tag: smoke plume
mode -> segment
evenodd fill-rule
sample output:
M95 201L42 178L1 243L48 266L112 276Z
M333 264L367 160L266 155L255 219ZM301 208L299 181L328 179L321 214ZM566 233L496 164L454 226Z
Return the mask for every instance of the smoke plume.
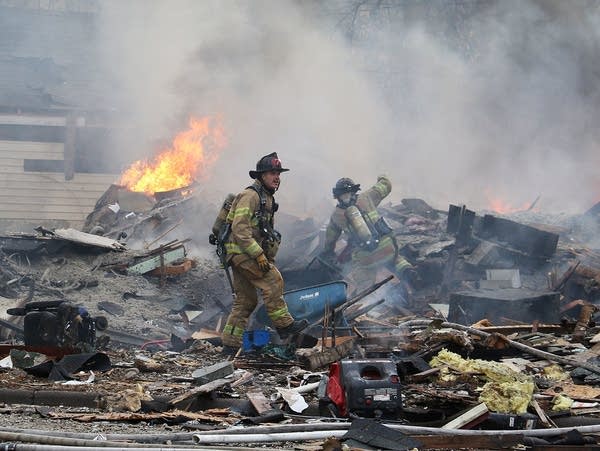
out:
M382 1L237 1L103 1L99 24L98 43L107 73L114 79L114 90L105 100L126 113L136 134L123 133L115 137L115 153L132 160L151 156L157 146L185 127L189 115L222 114L229 141L205 190L216 202L223 193L239 191L249 183L247 173L261 156L276 150L290 172L283 175L279 197L283 211L326 218L332 205L331 188L337 179L347 175L368 188L381 172L389 175L395 187L391 200L417 196L442 209L450 202L483 209L496 197L513 206L526 205L540 195L540 209L581 212L600 199L598 136L598 79L600 12L595 2L535 1L531 0L426 2Z

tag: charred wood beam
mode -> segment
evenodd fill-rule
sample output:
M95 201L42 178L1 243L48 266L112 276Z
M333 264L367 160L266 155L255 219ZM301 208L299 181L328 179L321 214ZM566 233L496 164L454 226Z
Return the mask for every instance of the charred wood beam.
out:
M561 277L552 287L552 291L560 291L573 274L581 262L577 260L570 265L570 266Z
M98 408L104 408L105 401L101 394L92 392L60 391L32 390L0 389L0 403L13 404L59 406Z
M348 337L350 338L340 344L338 344L334 347L326 348L322 351L319 349L314 350L312 353L304 355L300 355L299 359L303 365L312 370L326 366L335 361L345 357L350 353L354 345L354 337Z
M170 400L168 405L172 407L185 410L190 407L195 400L200 396L210 393L232 382L230 379L221 378L202 385Z

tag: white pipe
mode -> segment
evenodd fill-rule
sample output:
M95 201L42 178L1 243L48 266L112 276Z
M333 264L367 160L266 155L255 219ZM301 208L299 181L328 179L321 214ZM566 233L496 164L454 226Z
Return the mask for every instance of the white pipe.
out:
M308 440L319 440L331 437L341 437L348 432L345 430L327 430L325 431L299 432L264 434L232 434L228 435L224 434L202 435L196 433L193 437L194 443L200 444L221 443L246 443L269 442L301 441Z
M42 445L37 444L0 444L0 450L4 450L3 446L6 446L6 449L17 451L89 451L95 449L106 451L144 451L150 449L145 446L137 447L104 447L68 446ZM220 446L219 448L209 447L177 447L173 446L171 447L151 448L161 451L217 451L226 450L235 451L239 450L254 451L261 451L265 448L244 448L224 447Z
M318 388L320 384L320 382L316 382L312 383L303 385L290 389L298 393L307 393L312 391Z
M478 430L444 429L429 427L410 426L384 423L384 426L409 434L422 435L447 435L470 436L490 436L519 435L532 437L543 437L560 435L575 430L583 434L600 432L600 425L544 429L520 430ZM342 430L330 430L303 432L273 433L261 433L247 434L241 433L223 434L193 434L193 441L199 444L242 443L314 440L325 439L329 437L342 437L348 430Z
M7 450L22 451L89 451L95 449L101 449L104 451L143 451L149 449L146 447L108 447L78 446L57 446L33 444L15 444L13 445L8 445ZM213 451L215 449L199 448L160 447L162 448L152 448L161 451ZM0 450L3 450L2 445L0 445Z

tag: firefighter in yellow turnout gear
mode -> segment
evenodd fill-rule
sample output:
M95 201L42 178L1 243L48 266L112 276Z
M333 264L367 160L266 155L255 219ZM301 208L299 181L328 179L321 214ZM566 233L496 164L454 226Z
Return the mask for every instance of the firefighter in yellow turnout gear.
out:
M272 153L261 158L257 163L255 171L249 171L250 177L256 181L237 195L234 200L226 220L230 227L230 232L225 241L227 263L232 267L234 289L236 297L222 333L222 340L225 354L234 353L241 346L243 334L248 322L249 317L257 306L257 290L260 290L268 315L281 338L284 339L308 326L308 320L295 321L290 314L283 296L284 283L281 274L273 264L280 242L280 235L274 228L274 215L278 207L273 196L280 184L280 174L290 169L283 169L276 153Z
M333 189L333 196L339 202L327 225L324 247L321 257L327 261L333 261L335 257L335 247L342 233L345 233L352 247L352 278L358 290L365 289L374 283L378 269L384 266L392 272L400 279L411 283L418 279L418 275L410 263L399 254L397 244L393 235L393 231L377 211L377 207L384 198L390 194L392 187L390 180L385 176L381 175L374 186L359 195L360 185L348 178L339 179Z

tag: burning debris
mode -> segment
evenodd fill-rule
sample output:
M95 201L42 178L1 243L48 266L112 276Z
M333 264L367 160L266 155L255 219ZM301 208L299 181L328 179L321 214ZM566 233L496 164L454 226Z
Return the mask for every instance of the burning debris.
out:
M596 349L600 256L584 245L576 245L581 217L549 226L532 210L505 217L487 213L481 216L463 206L450 205L448 211L437 210L420 199L405 199L399 204L380 205L377 213L386 219L400 254L419 277L401 281L382 269L373 285L364 288L355 282L354 267L346 255L353 244L341 237L335 261L322 258L323 228L313 220L281 215L279 226L285 239L278 260L285 283L285 301L294 319L308 322L309 327L287 340L280 339L263 305L252 317L237 354L227 357L222 352L221 334L232 300L223 268L215 255L205 259L191 257L208 248L205 235L181 235L200 228L209 231L219 209L205 200L197 188L202 170L213 164L224 138L219 126L208 120L195 120L154 163L134 163L118 184L109 187L88 217L83 230L36 228L37 234L0 236L0 293L4 314L0 324L5 343L0 345L3 388L0 392L0 403L44 406L48 422L151 422L168 424L181 431L167 435L136 437L135 441L221 443L318 440L319 447L328 436L358 449L366 444L391 449L377 434L395 435L400 442L427 449L446 448L469 429L476 446L493 449L565 434L572 418L582 413L593 423L598 413L595 390L600 374ZM290 418L307 421L318 415L323 425L263 426ZM36 392L38 386L57 380L70 384L69 392L48 385L46 395ZM594 440L587 429L578 428L577 440ZM490 438L489 430L502 437L501 445ZM258 425L237 429L230 425Z
M30 375L21 383L10 376L14 370L4 370L1 402L47 405L53 418L72 421L158 421L181 425L178 439L206 443L261 441L249 427L234 437L226 427L208 433L191 429L198 422L219 427L240 422L280 421L290 415L336 417L339 422L323 424L340 431L337 438L351 444L369 438L351 432L357 417L365 418L364 432L373 426L372 419L403 422L382 425L430 450L443 445L429 433L442 434L445 443L452 443L460 429L481 430L475 441L484 447L494 448L484 430L512 430L510 444L526 443L525 437L544 437L552 430L557 437L569 418L583 408L594 418L594 395L577 393L571 380L592 391L600 373L595 350L596 255L590 249L563 247L556 233L491 215L480 217L465 208L450 206L448 215L414 199L380 208L392 223L403 254L419 272L423 286L410 288L408 302L397 303L391 277L349 297L347 283L338 279L351 271L343 265L328 273L321 268L313 274L320 233L315 225L297 219L291 226L301 231L288 242L295 255L285 261L283 273L290 287L284 295L295 317L308 319L312 326L292 344L280 343L265 314L258 312L240 350L232 360L224 361L219 353L219 330L231 303L222 271L215 260L195 263L183 270L173 270L189 261L184 241L166 237L185 227L186 211L191 204L216 214L216 207L205 205L192 191L179 192L137 211L134 223L106 223L105 236L43 229L35 236L5 236L2 242L5 255L2 261L4 303L21 296L27 301L7 310L7 315L24 315L25 324L1 322L16 342L21 336L25 345L6 344L1 347L14 368L25 368ZM49 358L67 380L97 387L94 392L70 392L62 397L61 408L42 396L30 402L27 393L43 376L18 359L17 349L30 353L38 364ZM87 270L76 268L77 274L95 273L99 284L79 287L59 283L58 272L75 262L89 265ZM86 353L73 364L64 358L81 354L80 345L102 357L93 368ZM307 432L283 433L282 440L307 440ZM102 294L77 303L75 294L96 291ZM86 313L80 319L59 313L60 307ZM483 242L494 246L496 250L476 259ZM587 303L573 304L573 293L591 295ZM64 331L78 330L77 339L60 339ZM437 424L439 429L414 430L422 423ZM108 298L102 274L115 289ZM108 191L123 198L124 188L114 186ZM146 249L131 250L128 243L145 243ZM41 301L49 295L64 296L59 300ZM44 328L30 326L44 317ZM268 426L257 426L274 440ZM516 384L523 388L521 397L515 397ZM96 313L102 311L108 315L106 324ZM143 373L144 389L135 388ZM141 318L133 328L128 325L135 316ZM331 436L328 431L310 438ZM83 404L89 412L76 411Z
M226 144L224 129L219 118L206 117L198 119L191 117L189 123L189 129L180 133L174 138L172 147L160 153L152 162L142 161L135 162L123 173L119 184L134 192L143 192L152 195L180 189L191 186L198 176L205 176L218 158L219 152Z

